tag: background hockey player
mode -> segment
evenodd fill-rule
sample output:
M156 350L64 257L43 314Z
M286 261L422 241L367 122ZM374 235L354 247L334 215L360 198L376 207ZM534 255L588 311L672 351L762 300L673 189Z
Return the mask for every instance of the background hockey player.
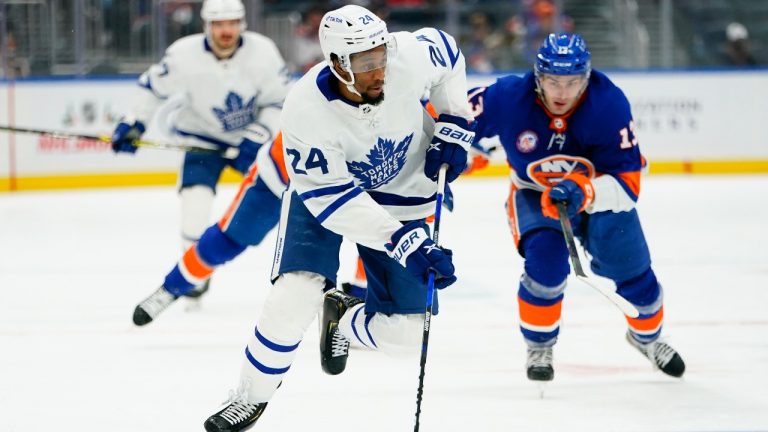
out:
M292 362L304 333L321 308L321 364L326 373L337 374L344 370L351 337L371 348L391 353L420 351L428 271L433 268L439 274L435 286L444 288L456 280L450 252L438 247L429 239L423 219L434 211L437 173L441 164L449 164L447 179L452 181L465 169L472 133L469 127L471 116L466 99L465 62L452 37L434 29L389 34L383 21L361 6L346 6L324 15L319 34L326 61L314 67L294 85L287 99L281 121L290 185L283 198L274 269L274 284L246 348L239 389L225 407L205 421L206 431L239 431L249 428L259 418ZM365 304L337 290L325 291L335 285L341 236L356 242L368 277L368 290ZM430 100L440 114L436 125L419 102L426 88L430 90Z
M644 161L639 149L629 103L623 92L603 74L591 69L589 52L582 37L571 34L550 34L539 49L534 69L523 77L507 76L487 88L469 91L476 118L476 138L499 136L512 170L512 180L507 206L510 227L517 247L525 262L518 293L521 331L528 346L527 375L530 380L548 381L553 379L552 348L558 337L563 295L569 270L568 253L558 219L556 201L565 202L576 234L591 257L591 268L596 274L615 280L618 293L632 303L641 314L638 318L627 317L629 343L649 357L653 364L668 375L679 377L684 373L684 361L668 344L659 341L664 313L662 290L651 267L651 259L635 207L640 191L640 176Z
M221 172L227 165L245 175L262 144L271 142L278 128L279 117L288 82L284 62L273 42L265 36L252 32L246 32L245 10L241 0L205 0L201 10L206 32L181 38L170 46L161 62L149 68L139 79L141 95L133 113L125 116L115 128L112 138L114 151L133 153L138 149L132 142L141 137L157 108L168 98L181 99L181 106L169 122L176 139L196 146L220 148L222 152L233 147L240 150L235 159L227 159L222 154L186 153L181 170L179 188L181 203L181 232L183 250L195 242L210 223L212 203Z
M136 306L133 315L134 324L141 326L149 323L179 297L187 295L197 287L204 285L218 267L232 260L242 253L247 247L259 245L268 233L277 225L280 211L280 198L288 183L288 177L285 167L283 155L282 137L280 132L270 146L265 145L260 148L255 161L249 170L231 204L220 220L206 229L198 241L189 246L173 269L165 277L163 283L158 289Z

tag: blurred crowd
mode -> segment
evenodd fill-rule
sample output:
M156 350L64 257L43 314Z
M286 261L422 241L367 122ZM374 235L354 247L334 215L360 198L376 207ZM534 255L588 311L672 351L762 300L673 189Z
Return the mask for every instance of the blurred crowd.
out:
M452 29L465 55L469 72L480 73L527 69L533 61L534 54L545 35L557 31L580 31L579 23L566 13L569 2L565 0L509 0L503 1L457 0L262 0L263 13L268 16L294 16L290 32L277 42L293 71L300 74L322 59L317 33L321 18L326 11L348 3L359 3L389 22L391 30L413 30L425 26L444 27L447 21L447 4L452 4L458 11L457 28ZM85 0L84 21L86 31L87 73L96 74L137 73L124 64L136 64L135 69L141 70L158 56L163 51L157 46L203 30L199 14L200 2L189 0ZM54 57L69 61L73 56L75 39L71 32L64 32L61 37L42 36L37 30L25 28L25 22L17 18L11 5L5 3L6 25L2 40L4 47L0 72L1 76L20 76L56 73L50 59ZM755 44L750 37L750 30L746 24L734 21L719 29L716 49L712 51L710 58L704 65L727 66L759 66L762 62L754 53ZM51 0L59 4L55 19L57 28L70 28L74 26L74 2L65 0ZM54 56L33 52L31 48L44 46L46 41L56 40L57 45L49 48L61 51ZM22 16L28 19L32 16L29 7ZM559 10L557 5L566 5L566 11ZM28 41L38 36L42 41ZM157 42L161 30L164 36Z

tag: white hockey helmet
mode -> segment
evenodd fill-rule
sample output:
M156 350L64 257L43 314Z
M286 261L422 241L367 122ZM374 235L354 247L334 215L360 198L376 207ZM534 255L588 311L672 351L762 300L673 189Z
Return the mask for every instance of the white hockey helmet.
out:
M355 5L347 5L326 13L322 19L319 29L319 39L325 60L336 77L348 86L352 86L355 80L352 68L351 55L357 53L363 52L387 43L387 51L393 51L394 47L393 39L387 30L386 23L373 13L365 8ZM346 80L339 75L333 66L332 54L336 55L342 68L350 74L352 80Z
M205 23L206 33L209 33L209 29L210 23L214 21L237 20L241 20L241 31L244 31L246 27L245 12L245 8L241 0L205 0L202 6L201 13L201 17Z

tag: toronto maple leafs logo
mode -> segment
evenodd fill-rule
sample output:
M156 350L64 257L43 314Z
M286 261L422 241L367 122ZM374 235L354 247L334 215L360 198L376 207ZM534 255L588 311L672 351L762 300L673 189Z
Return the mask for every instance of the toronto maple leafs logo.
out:
M414 135L413 132L398 143L390 139L379 138L376 144L367 154L367 161L357 161L347 162L348 169L361 183L362 189L374 189L391 181L400 171L406 162L406 154Z
M222 124L224 131L231 131L241 129L254 122L256 117L255 106L256 96L251 97L245 105L241 96L234 92L230 91L226 97L224 109L214 107L212 110Z

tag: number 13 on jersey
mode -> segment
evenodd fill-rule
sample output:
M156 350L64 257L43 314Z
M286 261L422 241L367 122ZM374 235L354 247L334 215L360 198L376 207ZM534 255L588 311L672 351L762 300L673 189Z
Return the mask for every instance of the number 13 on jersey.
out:
M636 130L634 120L630 120L629 127L622 128L619 132L621 140L620 149L627 149L638 145L638 140L636 134Z

